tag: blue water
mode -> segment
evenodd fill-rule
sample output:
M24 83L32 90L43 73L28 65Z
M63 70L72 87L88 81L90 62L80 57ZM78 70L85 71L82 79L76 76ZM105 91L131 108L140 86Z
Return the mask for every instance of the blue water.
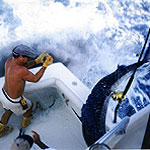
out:
M0 59L0 76L4 76L4 62L10 55L12 48L21 43L30 46L35 49L37 55L45 50L51 54L54 58L54 62L62 62L86 85L90 88L92 88L98 80L112 72L120 65L124 64L127 65L138 61L138 57L135 55L140 53L144 44L144 37L147 33L150 26L150 0L100 0L76 0L78 1L70 0L14 0L0 0ZM121 105L119 112L120 116L131 115L140 110L150 103L150 93L149 95L150 87L150 76L149 74L150 66L145 67L138 70L131 88L127 94L127 98ZM124 88L125 84L121 86Z

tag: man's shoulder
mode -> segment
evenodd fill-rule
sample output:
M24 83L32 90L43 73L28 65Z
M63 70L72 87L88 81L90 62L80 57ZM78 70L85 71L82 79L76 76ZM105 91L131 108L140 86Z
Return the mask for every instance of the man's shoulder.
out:
M12 62L12 58L8 58L6 61L6 63L8 63Z
M28 69L24 66L18 66L18 71L23 74L24 74L28 73Z
M12 72L16 72L16 74L25 74L29 71L28 70L25 66L21 65L18 65L14 63L14 64L10 66L10 70L11 68Z

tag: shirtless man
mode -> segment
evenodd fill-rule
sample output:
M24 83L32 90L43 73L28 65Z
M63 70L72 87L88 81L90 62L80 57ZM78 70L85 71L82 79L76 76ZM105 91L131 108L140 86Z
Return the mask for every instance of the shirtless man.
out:
M32 112L32 106L33 106L30 101L23 97L22 94L23 94L26 81L33 82L37 82L40 80L44 73L47 67L53 62L53 58L44 52L37 58L35 60L29 61L28 62L29 58L34 58L34 53L33 55L32 49L25 45L18 45L12 50L13 57L8 59L5 64L5 81L4 85L2 89L0 89L0 100L5 111L1 118L0 125L0 137L4 136L5 135L10 132L10 127L7 126L8 121L10 117L14 112L16 115L23 114L23 118L22 120L21 127L25 127L30 124L31 120ZM36 74L34 74L27 69L39 63L43 63L43 65L40 69ZM42 61L45 56L46 58L45 62Z

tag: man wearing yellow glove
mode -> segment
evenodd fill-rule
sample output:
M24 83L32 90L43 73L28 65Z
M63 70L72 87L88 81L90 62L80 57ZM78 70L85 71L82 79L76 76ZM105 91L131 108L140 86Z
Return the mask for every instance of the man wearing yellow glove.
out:
M1 137L9 133L11 130L9 126L7 126L8 121L10 117L14 112L16 115L23 114L23 119L21 125L21 127L25 127L30 124L31 120L32 112L32 108L33 106L30 101L23 96L24 89L25 87L26 81L31 82L37 82L40 80L48 66L53 63L53 58L50 56L45 52L43 53L38 57L34 60L29 61L28 62L29 58L33 58L35 57L32 49L29 47L25 45L19 45L14 48L12 52L13 56L12 58L8 58L5 64L5 82L1 90L0 91L0 100L5 111L1 118L0 123L0 137ZM38 63L43 63L43 65L36 74L34 74L30 71L27 69ZM43 61L44 57L46 58L45 62Z
M43 60L46 55L47 57L47 53L45 52L42 53L42 54L38 56L35 60L36 64L43 63L44 61Z
M43 67L47 68L49 65L53 63L53 58L45 52L43 52L39 57L35 59L36 64L43 63ZM45 63L43 59L46 58Z
M43 67L47 68L47 67L53 63L53 59L50 55L46 54L46 59L44 63L43 62Z

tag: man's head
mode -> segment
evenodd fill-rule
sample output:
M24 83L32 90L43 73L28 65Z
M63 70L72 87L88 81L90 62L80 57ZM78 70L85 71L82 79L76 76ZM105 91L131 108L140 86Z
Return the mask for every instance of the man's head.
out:
M33 138L31 136L24 134L23 135L19 135L13 142L11 145L10 150L30 150L33 144Z
M34 50L29 47L25 45L21 45L23 44L16 46L12 51L13 56L14 58L18 58L20 56L31 58L34 58L35 57Z

